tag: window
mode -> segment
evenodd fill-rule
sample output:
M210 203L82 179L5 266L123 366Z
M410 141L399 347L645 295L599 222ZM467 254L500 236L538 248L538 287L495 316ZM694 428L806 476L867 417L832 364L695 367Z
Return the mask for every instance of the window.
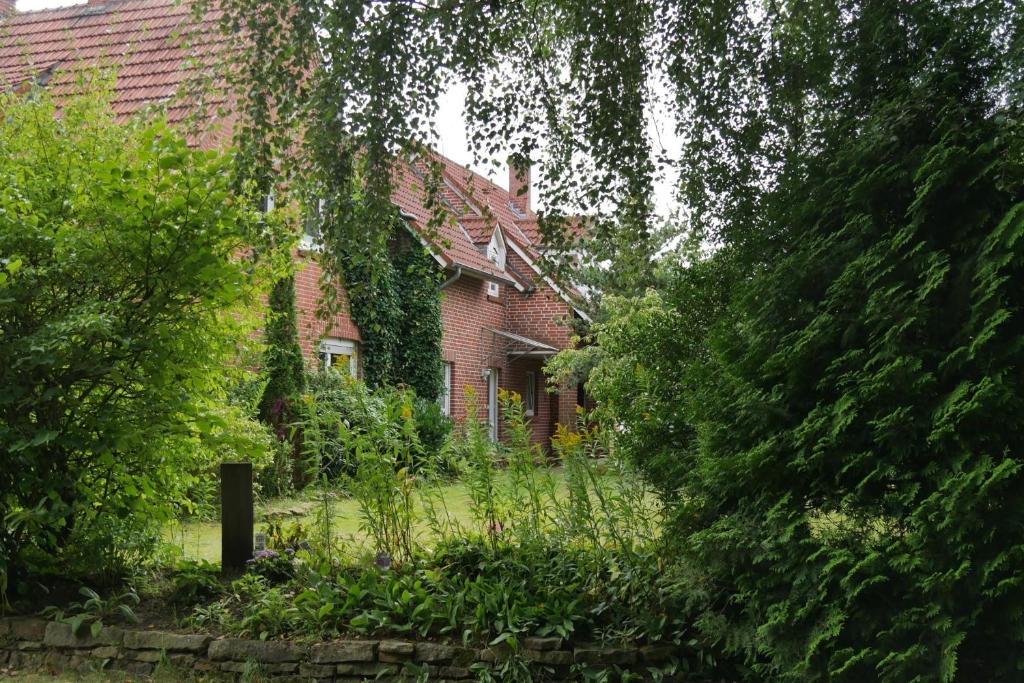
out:
M498 401L498 392L499 370L495 368L487 368L488 392L488 428L490 439L496 442L498 439L499 427L498 418L499 414Z
M275 206L275 198L273 190L270 190L263 198L261 208L261 212L267 213L274 210Z
M357 377L358 371L357 346L355 341L329 338L323 340L320 345L320 359L324 370L333 369L346 373L353 377Z
M443 381L441 394L438 398L442 413L446 416L451 416L451 399L452 377L452 364L446 361L443 365Z
M535 411L536 393L536 373L531 371L526 373L526 381L523 399L524 412L527 417L532 417Z
M489 281L487 283L487 296L492 297L500 297L500 286L497 282Z
M324 199L317 199L313 206L309 207L306 212L303 221L303 235L300 242L300 248L308 250L320 248L322 236L322 227L325 204Z

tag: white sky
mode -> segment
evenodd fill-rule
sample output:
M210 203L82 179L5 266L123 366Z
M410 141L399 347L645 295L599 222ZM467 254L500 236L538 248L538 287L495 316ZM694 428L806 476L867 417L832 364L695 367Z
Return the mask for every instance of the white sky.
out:
M467 93L465 85L457 84L441 98L435 124L440 136L438 147L440 152L460 164L469 165L475 171L488 176L498 185L507 187L508 171L504 165L497 169L475 165L468 147L464 114L464 101ZM680 143L674 132L673 122L667 113L658 111L651 116L649 122L652 138L657 146L666 148L677 157ZM675 207L673 182L669 179L661 179L655 185L655 201L659 215L665 216L672 212ZM79 4L84 0L16 0L17 11L30 11ZM534 206L543 205L543 198L534 196Z

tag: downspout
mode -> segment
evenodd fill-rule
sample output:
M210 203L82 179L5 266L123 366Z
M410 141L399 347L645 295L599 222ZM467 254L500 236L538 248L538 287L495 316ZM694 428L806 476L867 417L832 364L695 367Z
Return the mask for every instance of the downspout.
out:
M443 290L451 285L461 278L463 271L462 266L457 266L454 275L445 281L440 285L439 290Z

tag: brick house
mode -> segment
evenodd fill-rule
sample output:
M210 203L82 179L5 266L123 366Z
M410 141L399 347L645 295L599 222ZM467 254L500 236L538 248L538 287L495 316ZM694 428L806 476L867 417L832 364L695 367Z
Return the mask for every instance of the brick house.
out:
M536 215L531 209L530 175L510 172L509 187L501 187L437 154L442 167L442 199L450 218L429 241L424 228L430 216L420 189L425 168L405 162L396 169L393 200L414 235L418 236L445 272L442 297L443 350L445 394L441 399L443 407L457 422L465 416L464 387L473 386L497 438L499 419L495 402L498 388L520 392L532 421L535 441L546 445L558 422L573 425L577 391L546 392L542 368L547 358L571 344L570 320L586 316L575 304L575 295L543 275L538 267L540 240ZM33 12L15 12L14 0L0 0L0 89L25 89L37 82L62 95L74 91L75 70L94 63L116 69L118 76L112 105L117 116L126 117L154 104L166 106L171 123L183 123L199 106L180 95L192 79L214 74L225 44L217 30L215 9L196 22L188 5L171 0L89 0L86 4ZM320 269L314 257L315 245L307 235L295 257L301 264L295 279L301 345L308 362L359 372L361 336L357 327L345 312L325 321L316 317ZM214 147L230 141L231 115L216 121L211 113L201 134L191 133L199 146ZM227 106L224 101L204 101L203 113Z

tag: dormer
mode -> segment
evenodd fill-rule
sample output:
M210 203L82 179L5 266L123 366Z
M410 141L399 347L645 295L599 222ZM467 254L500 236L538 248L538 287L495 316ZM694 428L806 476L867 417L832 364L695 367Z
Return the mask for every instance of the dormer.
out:
M504 271L506 263L507 251L505 242L500 225L496 225L486 251L487 257L498 266L498 269Z

